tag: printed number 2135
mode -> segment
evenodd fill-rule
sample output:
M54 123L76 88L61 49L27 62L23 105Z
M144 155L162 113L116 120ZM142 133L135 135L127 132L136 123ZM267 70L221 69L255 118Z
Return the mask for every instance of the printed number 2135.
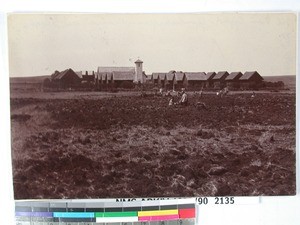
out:
M234 204L234 197L215 197L215 204Z

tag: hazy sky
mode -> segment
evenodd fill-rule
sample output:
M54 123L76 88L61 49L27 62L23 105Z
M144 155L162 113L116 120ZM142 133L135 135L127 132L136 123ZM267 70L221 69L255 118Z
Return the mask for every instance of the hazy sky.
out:
M220 71L225 70L229 72L239 71L243 72L257 70L262 76L273 75L296 75L296 15L291 13L212 13L210 14L83 14L10 14L8 20L9 58L10 76L24 76L49 75L55 71L70 68L76 71L81 70L96 70L98 66L135 66L134 61L139 58L144 61L144 69L147 75L153 72L167 72L171 70L179 70L189 72L197 71L201 72Z

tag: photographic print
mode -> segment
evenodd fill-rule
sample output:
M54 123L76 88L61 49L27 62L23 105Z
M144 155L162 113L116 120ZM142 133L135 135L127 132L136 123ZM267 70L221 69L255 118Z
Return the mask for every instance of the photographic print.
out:
M111 198L164 197L294 195L296 191L296 51L297 16L292 13L233 13L167 14L9 14L8 19L8 33L11 121L11 135L14 194L15 199Z

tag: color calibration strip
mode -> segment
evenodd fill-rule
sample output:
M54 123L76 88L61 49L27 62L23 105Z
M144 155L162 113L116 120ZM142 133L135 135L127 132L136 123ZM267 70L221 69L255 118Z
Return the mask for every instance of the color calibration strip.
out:
M93 207L86 208L81 207L80 203L73 204L75 203L66 204L67 207L61 207L64 203L49 204L39 202L29 206L25 204L16 204L16 210L15 215L17 223L21 225L26 224L41 224L53 225L62 223L71 224L81 224L84 222L88 224L101 223L136 223L145 224L146 221L150 224L161 221L181 221L179 224L183 224L182 220L188 220L192 219L194 222L195 216L195 204L160 205L158 206L153 205L149 206L145 205L137 206L136 202L131 208L129 203L128 207L111 207L107 208ZM100 206L95 204L91 206Z

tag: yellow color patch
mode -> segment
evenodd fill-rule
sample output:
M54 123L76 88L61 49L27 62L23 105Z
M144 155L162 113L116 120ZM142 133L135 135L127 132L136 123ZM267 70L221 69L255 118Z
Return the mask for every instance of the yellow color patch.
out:
M147 211L138 211L138 215L139 217L142 216L155 216L170 215L176 215L178 214L178 210L177 209L175 210L163 210Z

